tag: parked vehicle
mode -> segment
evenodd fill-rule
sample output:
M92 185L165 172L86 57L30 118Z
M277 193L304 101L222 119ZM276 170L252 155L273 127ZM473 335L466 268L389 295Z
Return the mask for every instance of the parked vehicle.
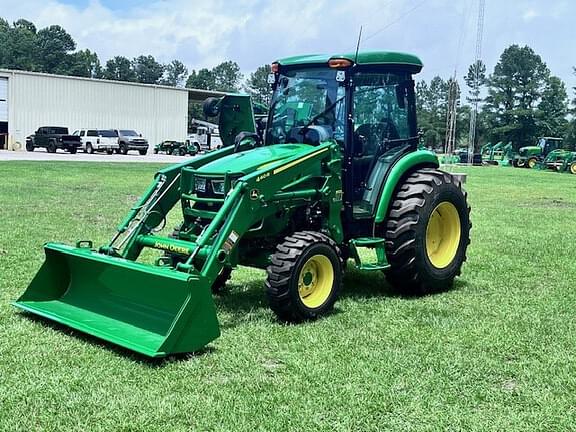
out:
M26 140L26 150L30 152L34 151L37 148L46 148L49 153L55 153L59 148L74 154L81 147L81 143L79 137L69 134L68 128L64 127L44 126L39 128L34 134L27 137Z
M192 146L196 149L196 153L204 152L219 149L222 147L222 143L219 132L218 125L212 123L194 119L192 122L192 127L191 132L188 136L186 142L187 146Z
M119 150L119 143L118 134L115 130L107 129L82 129L74 131L73 135L80 137L82 144L82 148L85 153L93 154L95 152L101 152L105 151L109 154L113 154L113 152Z
M125 155L131 150L137 150L140 155L146 155L148 150L149 146L148 140L140 134L133 130L125 129L115 129L118 136L119 149L118 152Z
M188 154L192 156L197 155L197 147L189 142L190 141L183 142L171 140L166 140L154 146L154 154L162 153L171 155L180 156L185 156Z
M514 156L512 160L512 165L515 167L520 167L533 168L543 161L549 153L557 149L562 149L562 138L550 137L542 137L538 139L537 145L521 147L517 155Z

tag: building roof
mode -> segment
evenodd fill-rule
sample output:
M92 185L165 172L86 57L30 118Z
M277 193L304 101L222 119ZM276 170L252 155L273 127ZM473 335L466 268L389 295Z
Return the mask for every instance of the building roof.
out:
M388 65L407 66L411 68L414 72L418 72L422 69L423 65L422 61L415 55L401 52L381 51L362 51L357 54L355 52L340 54L315 54L295 56L285 58L278 60L279 65L288 66L311 64L325 64L331 59L347 59L352 61L359 65Z
M147 84L124 81L109 80L74 76L51 74L19 70L5 69L0 69L0 76L8 76L17 74L53 78L85 81L94 82L99 82L103 84L111 84L163 89L175 91L185 91L189 93L190 99L194 100L201 101L209 97L219 97L228 94L224 92L200 89L185 88L151 84Z

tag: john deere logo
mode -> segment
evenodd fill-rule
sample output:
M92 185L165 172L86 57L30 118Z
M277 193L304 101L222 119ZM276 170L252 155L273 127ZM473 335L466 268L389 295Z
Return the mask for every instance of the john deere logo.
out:
M252 189L250 192L250 198L253 200L257 200L259 197L259 191L256 189Z

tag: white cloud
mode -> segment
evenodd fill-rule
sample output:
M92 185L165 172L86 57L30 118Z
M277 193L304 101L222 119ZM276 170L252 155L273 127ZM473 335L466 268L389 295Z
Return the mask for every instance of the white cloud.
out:
M238 62L243 71L248 72L279 57L314 52L354 51L360 25L364 27L363 49L411 51L421 56L426 66L422 76L428 79L437 73L447 78L453 71L455 62L459 63L459 75L463 74L473 59L477 0L458 1L448 0L345 0L209 0L160 0L128 2L132 7L119 2L111 8L96 0L76 5L70 2L79 0L0 0L0 15L10 20L25 18L42 27L52 24L61 24L74 37L80 49L88 48L97 52L103 62L117 54L130 58L143 54L153 54L159 61L167 62L175 58L180 59L191 69L210 67L229 59ZM550 66L552 72L566 80L569 87L576 84L572 71L575 61L565 54L572 51L573 34L571 19L576 13L576 2L568 0L548 0L545 7L534 0L515 0L511 2L487 2L483 53L490 71L503 49L513 43L525 42L534 48ZM536 18L542 25L535 31L533 22ZM463 41L458 55L458 40Z
M522 17L524 21L529 22L536 18L540 16L540 13L534 9L533 8L529 8L523 13Z

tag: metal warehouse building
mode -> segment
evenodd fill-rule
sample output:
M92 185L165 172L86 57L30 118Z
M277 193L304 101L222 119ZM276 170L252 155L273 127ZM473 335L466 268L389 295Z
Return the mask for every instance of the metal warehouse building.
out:
M70 133L79 128L120 129L133 129L145 136L151 145L166 140L184 140L187 134L189 100L200 101L207 97L219 95L224 93L133 83L56 75L0 69L0 149L23 150L26 136L33 134L40 126L63 126L69 128Z

